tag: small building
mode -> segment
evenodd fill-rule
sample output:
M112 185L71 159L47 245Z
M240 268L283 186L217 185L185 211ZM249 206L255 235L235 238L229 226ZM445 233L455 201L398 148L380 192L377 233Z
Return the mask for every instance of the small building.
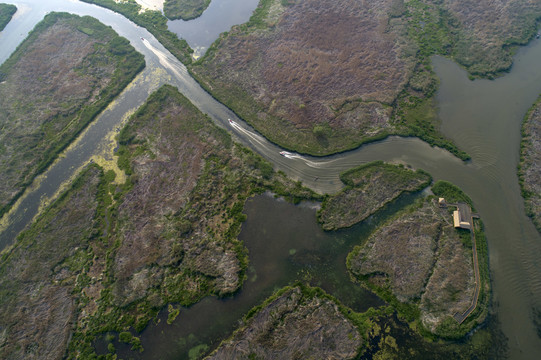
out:
M457 208L453 213L454 227L457 228L461 228L471 230L472 226L471 221L471 210L470 210L468 205L464 204L459 204L458 203Z
M439 206L443 208L447 206L447 204L445 198L441 197L440 197L438 201Z

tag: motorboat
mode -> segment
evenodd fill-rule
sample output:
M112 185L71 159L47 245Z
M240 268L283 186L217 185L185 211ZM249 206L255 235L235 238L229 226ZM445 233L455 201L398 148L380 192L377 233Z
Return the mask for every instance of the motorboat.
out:
M285 151L281 151L280 154L281 155L285 157L287 154L287 152Z

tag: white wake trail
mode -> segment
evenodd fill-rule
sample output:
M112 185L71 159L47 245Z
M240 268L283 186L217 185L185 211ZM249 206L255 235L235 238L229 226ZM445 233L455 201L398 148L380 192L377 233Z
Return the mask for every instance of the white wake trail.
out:
M254 141L258 143L263 146L265 146L266 142L264 138L258 134L243 128L235 122L229 119L228 119L231 126L236 130L244 134Z
M183 77L181 73L187 74L187 69L182 65L180 66L172 64L169 56L164 53L151 45L149 41L145 39L142 39L143 44L151 51L156 55L161 65L170 70L178 77L181 78Z
M303 161L307 166L309 166L313 168L321 168L325 166L330 163L334 162L335 160L324 161L318 162L320 161L312 161L307 159L301 155L295 153L291 153L286 151L282 151L281 154L285 157L291 159L299 159Z

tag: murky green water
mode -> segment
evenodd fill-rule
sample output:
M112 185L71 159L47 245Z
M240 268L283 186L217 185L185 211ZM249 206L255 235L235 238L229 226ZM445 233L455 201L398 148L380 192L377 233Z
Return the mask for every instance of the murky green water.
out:
M81 141L81 146L69 153L47 172L47 179L28 196L20 211L13 215L14 228L0 235L0 247L8 245L33 216L42 196L48 196L99 148L103 137L118 123L125 112L142 104L149 92L165 82L173 84L197 106L219 125L230 130L236 139L251 147L293 178L320 192L333 192L342 187L337 174L351 167L373 160L400 161L428 171L436 178L454 182L471 196L486 226L496 309L503 330L509 339L511 359L534 359L541 351L541 342L532 323L532 307L541 305L541 238L525 214L516 175L522 117L541 91L541 42L537 40L517 53L513 69L508 75L494 81L469 81L464 71L448 60L435 57L434 66L442 81L438 96L443 131L472 156L472 162L464 164L445 151L433 148L418 140L392 137L347 153L322 159L298 156L285 158L277 154L281 149L260 137L228 110L203 91L189 76L183 66L160 46L150 34L127 21L121 16L87 4L66 0L17 0L13 2L22 10L0 35L0 61L5 60L32 27L47 11L60 10L95 16L129 39L135 47L145 55L147 67L137 86L126 91L115 105L96 120L94 133L89 131ZM375 300L366 294L357 294L345 280L344 259L349 249L361 236L363 226L340 234L325 234L318 229L313 216L313 210L259 198L249 203L246 210L249 216L241 235L249 249L253 268L242 291L231 300L206 299L182 314L172 326L161 324L144 332L142 340L148 344L145 355L152 359L157 348L172 348L172 354L177 354L176 343L186 342L185 348L198 343L215 344L217 340L227 335L244 312L293 278L304 277L311 279L352 307L359 309ZM238 122L241 128L232 129L227 123L228 116ZM288 213L289 217L279 221L282 212ZM158 68L164 76L155 76ZM141 36L149 41L143 44Z

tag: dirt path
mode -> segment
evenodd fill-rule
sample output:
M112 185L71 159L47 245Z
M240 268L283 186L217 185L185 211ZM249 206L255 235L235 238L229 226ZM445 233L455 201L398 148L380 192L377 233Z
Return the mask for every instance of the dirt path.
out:
M473 246L473 261L475 276L475 280L476 284L474 296L471 305L463 314L457 313L454 316L455 320L460 324L474 311L477 305L480 289L480 275L478 261L477 251L476 244L476 240L474 230L473 216L470 215L470 222L472 227L470 233Z

